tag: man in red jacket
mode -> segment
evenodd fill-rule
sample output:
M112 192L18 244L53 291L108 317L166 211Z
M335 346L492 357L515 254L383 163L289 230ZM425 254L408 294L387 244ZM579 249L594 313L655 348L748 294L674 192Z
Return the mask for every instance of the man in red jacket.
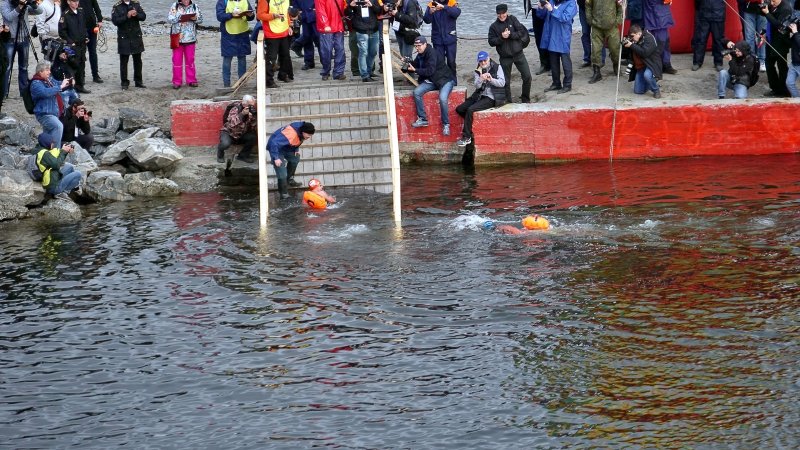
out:
M320 57L322 68L320 74L323 80L328 80L331 73L331 60L334 59L333 76L335 80L345 80L344 70L346 63L346 58L344 50L344 43L343 12L346 7L343 0L315 0L316 17L316 26L320 36Z
M287 83L293 81L293 70L290 55L290 36L292 35L291 18L288 13L289 0L259 0L257 8L257 19L261 21L264 34L264 38L266 58L266 88L277 88L274 78L274 72L273 65L277 59L279 66L278 79Z

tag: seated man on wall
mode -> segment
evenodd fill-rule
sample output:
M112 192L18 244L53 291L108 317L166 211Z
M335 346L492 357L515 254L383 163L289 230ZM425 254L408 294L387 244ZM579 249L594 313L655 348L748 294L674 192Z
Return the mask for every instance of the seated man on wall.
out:
M448 99L455 83L455 78L445 60L433 47L428 44L425 36L418 36L413 43L418 54L413 63L409 63L402 71L417 73L419 84L414 90L413 94L418 118L411 126L415 128L429 126L423 102L424 94L431 91L439 90L439 98L441 118L443 126L442 133L445 137L450 135L448 107Z
M256 129L257 129L256 116L256 100L250 95L244 95L242 101L233 102L228 105L223 116L223 127L220 132L220 141L217 147L217 163L225 163L224 154L225 150L233 144L242 144L242 149L236 159L252 164L255 160L251 154L252 149L257 140Z
M505 79L502 67L496 62L490 59L489 54L484 51L480 51L477 56L478 66L474 72L474 84L476 89L474 93L456 108L456 112L465 119L461 137L457 142L457 146L466 146L472 142L472 126L474 113L480 111L505 104Z
M750 45L743 40L735 44L729 40L726 45L727 49L722 52L724 60L729 62L729 68L720 70L718 74L718 97L721 99L725 98L727 89L732 89L736 98L741 99L747 98L749 88L754 84L756 80L750 80L755 67L755 75L759 74L757 63L750 50Z

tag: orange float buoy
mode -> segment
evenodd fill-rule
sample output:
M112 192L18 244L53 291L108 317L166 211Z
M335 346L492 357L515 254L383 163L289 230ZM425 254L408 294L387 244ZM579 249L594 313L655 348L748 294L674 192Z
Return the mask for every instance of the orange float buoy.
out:
M529 230L547 230L550 226L549 221L543 217L538 215L525 216L522 220L523 227Z
M93 28L93 33L95 34L99 33L99 26L98 28L97 26Z
M316 193L312 191L305 191L303 196L303 200L306 205L313 209L327 209L327 201L323 197Z

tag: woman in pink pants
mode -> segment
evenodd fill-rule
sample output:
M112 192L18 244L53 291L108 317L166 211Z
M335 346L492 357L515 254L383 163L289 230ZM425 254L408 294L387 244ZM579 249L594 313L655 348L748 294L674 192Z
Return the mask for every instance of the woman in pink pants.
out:
M195 51L197 36L197 24L202 23L202 14L197 5L190 0L180 0L171 6L167 20L171 25L171 45L173 52L172 60L173 68L172 84L174 89L179 89L182 85L184 66L186 74L186 84L194 88L198 85L196 76L195 63Z

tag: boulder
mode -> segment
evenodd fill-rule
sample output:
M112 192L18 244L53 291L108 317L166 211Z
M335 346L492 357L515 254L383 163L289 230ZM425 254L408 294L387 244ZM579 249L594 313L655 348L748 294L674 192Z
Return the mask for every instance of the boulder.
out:
M129 174L124 177L128 193L138 196L156 197L175 196L180 194L180 190L177 184L171 180L164 178L158 178L151 172L144 172L136 174Z
M18 124L18 121L14 118L10 116L7 116L0 119L0 131L4 131L16 128Z
M4 201L0 197L0 221L20 219L28 217L29 210L26 206L18 204L14 202L8 202Z
M44 198L45 191L40 182L37 182L31 179L26 170L18 169L0 168L0 201L7 203L14 203L20 205L33 205L41 203Z
M122 140L108 147L100 159L100 164L108 166L123 160L127 157L127 150L134 145L135 142L149 138L154 134L159 131L155 126L147 129L140 130L133 134L128 139Z
M115 137L116 141L121 141L127 139L131 136L131 134L125 131L120 130L116 132Z
M25 123L18 123L16 127L0 131L0 141L8 145L20 147L24 147L26 149L31 149L37 145L33 135L33 128Z
M119 109L119 117L121 121L122 129L127 132L132 132L139 129L144 128L150 123L150 119L146 116L144 112L139 110L124 107Z
M108 129L97 127L92 127L92 134L94 138L94 142L98 144L106 145L114 143L117 139L116 138L116 131L112 131Z
M86 176L92 172L97 170L98 166L90 154L77 143L75 141L74 146L74 151L66 157L66 162L74 165L76 169L82 173L85 179Z
M128 148L127 153L134 164L143 169L153 171L164 169L169 167L179 160L183 159L183 155L176 145L172 141L161 138L146 138L146 139L135 142L132 147Z
M28 155L23 155L19 153L18 149L11 147L0 148L0 167L20 169L24 169L27 167Z
M71 200L54 198L50 200L43 207L30 210L28 216L34 218L38 218L43 221L55 223L74 223L80 221L82 217L81 211L78 205Z
M125 181L120 173L109 170L98 170L88 175L84 189L84 195L96 201L125 201L134 199L126 191Z

